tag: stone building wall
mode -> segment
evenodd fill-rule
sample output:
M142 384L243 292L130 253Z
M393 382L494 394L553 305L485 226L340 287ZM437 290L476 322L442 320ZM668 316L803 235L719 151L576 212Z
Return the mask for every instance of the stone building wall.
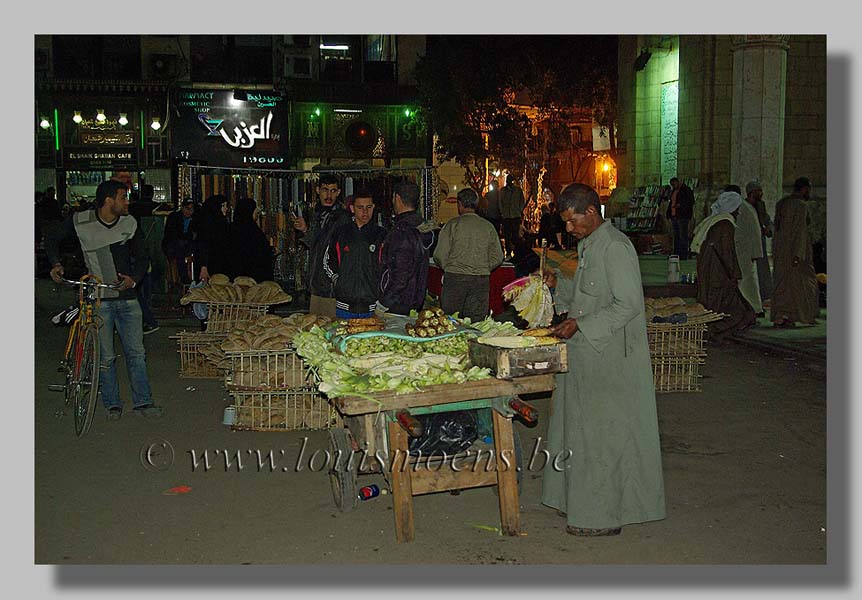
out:
M787 87L785 111L785 133L783 175L782 181L786 194L791 191L794 180L800 176L807 176L811 181L817 196L826 196L826 36L818 35L790 36L790 45L787 57Z
M634 71L633 64L641 48L667 43L667 36L619 36L618 142L625 151L619 155L619 191L613 195L616 202L624 201L631 188L658 183L661 178L661 155L658 131L660 124L660 89L671 70L665 62L678 58L679 98L677 175L682 179L698 179L696 218L706 214L709 205L728 182L744 187L746 181L731 181L734 134L734 57L731 35L708 36L680 35L675 42L678 52L665 56L655 51L643 71ZM814 186L813 197L826 198L826 36L790 35L787 54L783 156L781 180L785 193L789 193L796 176L807 175Z

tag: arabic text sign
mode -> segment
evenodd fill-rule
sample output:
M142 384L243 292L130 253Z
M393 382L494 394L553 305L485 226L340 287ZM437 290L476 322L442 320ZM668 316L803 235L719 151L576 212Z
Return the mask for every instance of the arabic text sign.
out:
M238 166L247 165L251 162L282 162L287 153L287 116L286 103L281 96L271 92L248 92L246 100L235 100L232 90L182 90L177 94L176 105L180 116L174 121L173 154L182 160L200 161L218 166Z

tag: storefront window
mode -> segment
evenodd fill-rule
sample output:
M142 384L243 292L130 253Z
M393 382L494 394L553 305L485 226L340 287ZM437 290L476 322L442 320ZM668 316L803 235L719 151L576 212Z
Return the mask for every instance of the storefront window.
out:
M353 53L356 41L350 36L321 36L320 49L321 80L335 82L347 82L352 80L353 68Z

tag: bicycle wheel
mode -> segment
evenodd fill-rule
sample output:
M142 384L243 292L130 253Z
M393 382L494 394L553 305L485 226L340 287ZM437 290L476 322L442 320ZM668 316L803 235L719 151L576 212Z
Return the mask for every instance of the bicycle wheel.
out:
M67 408L71 406L73 402L75 383L75 370L77 351L77 344L79 343L78 332L79 321L76 319L71 326L69 337L72 341L68 346L68 350L61 363L63 368L65 381L64 394L64 407Z
M78 437L85 435L89 430L93 420L95 408L98 396L99 380L99 343L98 326L95 322L86 327L82 337L82 346L78 355L78 362L75 366L75 379L73 383L74 411L75 429Z

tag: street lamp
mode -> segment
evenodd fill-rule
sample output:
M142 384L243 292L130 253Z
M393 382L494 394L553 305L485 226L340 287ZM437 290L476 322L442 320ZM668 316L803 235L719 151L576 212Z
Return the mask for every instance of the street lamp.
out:
M154 131L158 131L161 127L160 118L158 117L152 117L151 127Z

